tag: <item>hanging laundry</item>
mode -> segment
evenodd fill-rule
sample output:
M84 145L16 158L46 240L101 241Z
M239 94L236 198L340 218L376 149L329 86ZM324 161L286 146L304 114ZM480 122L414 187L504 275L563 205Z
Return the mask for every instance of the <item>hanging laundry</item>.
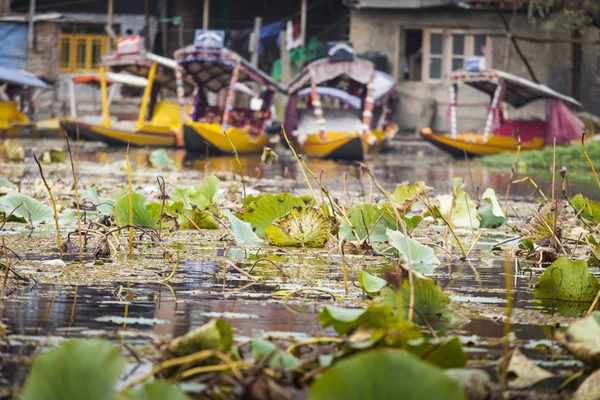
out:
M263 40L275 38L277 46L281 45L280 44L279 37L279 32L285 29L285 25L283 21L279 21L263 26L260 31L259 40L259 54L263 54L264 49L262 43Z
M286 32L286 47L288 51L292 50L298 47L302 46L302 38L301 36L300 21L297 19L287 21Z

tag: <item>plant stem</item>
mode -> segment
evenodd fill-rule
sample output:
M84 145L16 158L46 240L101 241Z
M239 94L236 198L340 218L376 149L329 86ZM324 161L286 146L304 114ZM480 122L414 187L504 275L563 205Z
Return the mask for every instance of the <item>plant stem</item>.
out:
M586 150L584 140L586 132L584 128L581 140L582 151L583 151L585 157L589 164L594 176L596 180L597 185L600 189L600 179L599 179L594 166Z
M243 166L239 158L239 156L236 148L225 130L223 132L225 136L230 144L232 146L235 157L240 169L241 182L243 187L243 204L247 203L246 202L246 189L244 175Z
M297 162L302 174L313 197L315 202L315 204L319 204L318 199L311 185L304 169L298 155L295 150L290 141L285 130L284 126L282 124L282 133L286 142L288 146L292 152Z
M131 166L129 158L130 143L128 143L125 156L127 172L128 181L129 203L129 244L128 257L131 261L132 258L133 244L133 229L134 231L133 224L133 189L131 175Z
M76 206L77 214L77 221L78 233L80 256L80 260L83 261L83 241L81 227L81 220L80 207L78 187L78 181L72 154L70 144L67 134L65 130L64 134L70 159L74 185Z
M518 130L515 130L517 137L517 150L511 168L508 185L507 188L505 195L504 204L504 213L506 216L507 212L508 200L512 182L515 172L515 170L520 152L521 148L521 140L520 135Z
M59 221L58 213L55 199L43 173L42 167L35 154L34 155L34 159L37 164L43 181L48 191L51 201L53 207L56 230L57 241L60 257L61 261L62 259L63 253L61 239Z

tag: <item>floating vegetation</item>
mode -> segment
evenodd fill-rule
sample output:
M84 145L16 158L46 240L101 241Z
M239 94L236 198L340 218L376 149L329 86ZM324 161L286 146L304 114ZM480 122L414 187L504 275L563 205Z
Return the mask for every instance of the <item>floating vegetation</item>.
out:
M97 163L73 157L73 168L51 154L62 150L53 144L43 167L47 189L35 164L4 164L10 173L0 179L0 267L3 284L0 338L9 378L0 378L0 394L25 399L150 399L219 398L330 399L377 398L436 399L523 398L533 394L542 398L593 398L597 392L599 359L600 225L597 197L571 193L570 186L557 184L554 196L541 184L526 201L497 200L507 187L466 185L463 175L450 181L406 183L379 175L377 166L314 163L281 151L254 161L239 157L195 161L199 170L183 169L178 153L162 150L126 153L108 153L101 169ZM513 192L535 180L512 182Z

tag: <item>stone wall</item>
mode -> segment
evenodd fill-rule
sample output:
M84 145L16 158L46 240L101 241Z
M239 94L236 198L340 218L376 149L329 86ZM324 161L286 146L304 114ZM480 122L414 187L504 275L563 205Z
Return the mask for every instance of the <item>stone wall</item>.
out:
M496 11L437 8L433 9L351 9L350 37L357 51L377 51L386 55L389 61L389 70L393 71L394 58L397 46L397 29L402 26L412 29L430 28L455 29L474 29L497 33L491 39L491 68L503 69L505 38L500 36L505 30L502 20ZM411 81L398 83L399 99L396 117L402 131L412 131L423 127L423 111L434 101L435 115L433 119L433 128L438 131L446 131L450 128L446 118L448 102L448 82ZM519 41L520 47L540 82L567 95L571 95L572 59L571 45L564 43L536 43ZM600 94L600 80L592 68L597 57L585 56L589 46L584 46L584 65L582 65L581 98L589 110L600 114L600 104L592 100ZM549 31L519 13L512 22L513 34L531 37L569 39L570 33L562 31ZM459 130L482 130L486 112L485 106L458 108ZM529 117L544 117L545 102L538 102L519 110L509 110L510 118ZM531 80L526 66L512 47L508 72ZM474 103L489 101L489 97L466 87L459 89L459 101ZM506 13L507 20L512 19L512 13ZM598 30L590 28L594 33L598 38Z

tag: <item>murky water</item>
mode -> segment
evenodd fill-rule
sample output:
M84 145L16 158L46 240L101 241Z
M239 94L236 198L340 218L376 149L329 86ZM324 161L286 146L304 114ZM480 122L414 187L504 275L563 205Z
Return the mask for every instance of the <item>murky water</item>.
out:
M294 288L276 270L258 267L257 273L273 278L264 283L252 284L245 280L216 281L214 276L219 270L217 263L190 261L182 262L178 274L186 277L185 283L162 284L156 283L129 283L89 286L34 284L7 291L1 306L2 322L7 326L9 335L0 341L0 386L16 388L27 375L22 363L35 353L39 345L66 337L88 337L105 336L132 346L142 346L149 341L148 334L163 336L178 336L216 317L225 318L231 323L237 335L249 337L259 334L290 336L324 334L318 323L316 303L311 300L293 302L293 311L271 295L281 288ZM472 320L459 331L473 362L491 370L502 351L499 340L502 336L505 301L505 272L508 268L513 275L513 333L527 355L543 366L554 370L573 369L578 364L566 355L555 354L550 341L553 327L547 321L558 323L571 320L559 312L543 322L534 315L554 313L552 309L533 301L534 278L518 269L513 260L489 257L492 243L504 240L503 236L484 238L468 262L452 261L438 267L433 275L458 308L469 312ZM454 177L464 178L470 188L493 187L503 198L510 173L482 168L471 162L471 166L442 157L430 157L401 153L373 156L366 162L383 186L390 190L403 181L424 181L438 192L448 191ZM366 198L377 191L356 164L306 159L307 166L322 179L322 184L340 196ZM260 172L263 179L252 188L264 191L306 191L306 185L294 159L283 150L278 160ZM102 166L123 162L123 149L91 148L81 150L80 179L85 183L86 177L113 179L121 185L126 182L123 173ZM234 157L186 159L183 153L172 151L177 166L193 180L201 177L200 171L229 174L240 170ZM25 176L24 182L37 175L37 167L27 164L13 166L6 174L13 177ZM586 182L569 182L569 193L581 192L592 198L598 198L598 191ZM259 166L258 157L243 157L244 175L257 177ZM512 198L526 198L534 193L533 187L518 183L511 188ZM550 173L543 171L528 175L544 189L549 185ZM339 265L320 265L330 279L342 279ZM133 161L144 165L149 150L134 149L132 155ZM70 171L67 167L54 173L52 178L70 179ZM206 253L201 244L187 252ZM249 266L254 262L248 258L241 266ZM223 248L216 248L215 256L223 254ZM280 257L279 263L285 264L287 257Z

